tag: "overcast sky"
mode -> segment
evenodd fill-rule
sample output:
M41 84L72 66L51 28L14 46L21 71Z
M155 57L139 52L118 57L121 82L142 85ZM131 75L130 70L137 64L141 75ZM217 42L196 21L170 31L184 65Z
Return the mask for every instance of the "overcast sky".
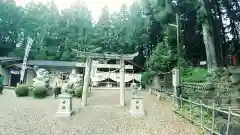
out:
M85 0L89 9L92 13L92 17L96 20L98 19L101 12L101 10L106 4L109 8L110 10L110 12L119 11L122 4L127 4L129 7L132 4L133 0ZM71 5L70 4L77 0L55 0L55 2L59 10L61 10L65 8L67 8ZM15 0L17 4L17 5L21 5L23 6L31 1L41 2L46 3L46 2L50 2L52 0Z

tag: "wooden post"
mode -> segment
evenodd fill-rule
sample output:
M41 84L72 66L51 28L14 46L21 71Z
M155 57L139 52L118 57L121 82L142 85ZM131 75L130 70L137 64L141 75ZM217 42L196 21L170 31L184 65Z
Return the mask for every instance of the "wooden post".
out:
M228 122L227 124L226 135L230 134L229 133L230 124L231 118L231 107L229 107L228 112Z
M204 117L203 110L203 104L201 99L200 102L200 125L202 129L203 127L203 121Z
M125 70L124 59L121 59L120 62L120 106L125 106Z
M180 109L181 112L182 117L183 115L183 101L182 96L181 94L179 99L180 101L180 107L181 111Z
M190 110L189 115L190 115L189 118L191 123L192 121L192 104L191 97L189 97L189 109L190 107L189 112Z
M212 109L212 125L211 134L213 135L214 131L214 127L215 117L215 102L213 102Z
M88 59L87 57L85 68L84 80L83 87L82 96L82 100L81 104L82 106L86 106L87 104L88 91L89 85L90 75L92 63L92 59L89 57Z
M175 108L175 95L174 94L172 95L173 101L173 111L175 112L176 111Z

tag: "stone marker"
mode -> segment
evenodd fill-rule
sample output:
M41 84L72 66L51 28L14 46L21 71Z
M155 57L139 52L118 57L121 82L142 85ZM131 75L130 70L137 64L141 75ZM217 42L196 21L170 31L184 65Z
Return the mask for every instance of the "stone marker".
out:
M59 95L58 97L59 97L60 104L57 112L56 113L57 117L70 117L72 114L72 96L69 94L64 92L64 93Z
M136 97L132 97L131 102L131 108L130 112L131 116L145 116L145 113L143 107L143 101L142 103L143 97L139 96L134 96Z
M139 95L138 94L138 89L136 83L133 82L130 86L132 90L132 97L135 96Z
M143 107L143 102L142 104L143 97L139 96L139 94L137 86L135 83L133 83L131 84L132 92L131 107L131 108L130 112L131 116L144 116L145 114Z

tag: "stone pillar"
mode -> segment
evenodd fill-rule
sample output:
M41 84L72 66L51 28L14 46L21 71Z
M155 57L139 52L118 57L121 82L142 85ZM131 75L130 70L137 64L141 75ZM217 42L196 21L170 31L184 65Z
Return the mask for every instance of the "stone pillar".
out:
M134 84L131 84L132 94L131 104L130 113L131 116L145 116L145 114L143 106L143 97L141 96L139 96L139 91L137 89L136 84L132 83Z
M120 62L120 106L125 106L125 70L124 59L121 59Z
M179 68L174 68L172 72L172 81L174 89L174 94L173 92L174 98L177 97L179 98L181 94L180 91L180 79ZM178 103L178 105L180 105L180 101L181 100L177 99Z
M174 95L177 96L179 95L177 94L178 92L177 93L178 88L180 85L180 80L179 69L178 68L174 68L172 72L173 72L172 75L172 81L174 89Z
M149 91L148 92L151 96L152 92L152 89L150 85L148 89Z
M82 100L81 104L82 106L86 106L87 104L88 91L90 78L91 68L92 64L92 60L91 58L87 58L85 68L85 72L83 86L82 96Z
M59 99L60 103L57 113L56 112L57 117L70 117L72 114L72 96L70 94L66 93L61 93L63 94L59 95Z

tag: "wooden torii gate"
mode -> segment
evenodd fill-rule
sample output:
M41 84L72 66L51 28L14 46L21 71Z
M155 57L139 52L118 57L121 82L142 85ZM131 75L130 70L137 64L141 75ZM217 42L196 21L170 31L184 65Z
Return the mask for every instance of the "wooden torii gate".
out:
M81 104L82 106L86 106L87 104L88 90L89 86L90 74L92 66L92 60L97 59L109 59L120 60L120 106L125 106L125 67L124 60L133 60L138 54L139 53L129 54L120 55L118 54L112 54L106 53L102 54L98 53L94 53L84 52L73 49L76 53L77 51L77 57L83 57L87 58L85 66L85 71L83 87L82 100Z

